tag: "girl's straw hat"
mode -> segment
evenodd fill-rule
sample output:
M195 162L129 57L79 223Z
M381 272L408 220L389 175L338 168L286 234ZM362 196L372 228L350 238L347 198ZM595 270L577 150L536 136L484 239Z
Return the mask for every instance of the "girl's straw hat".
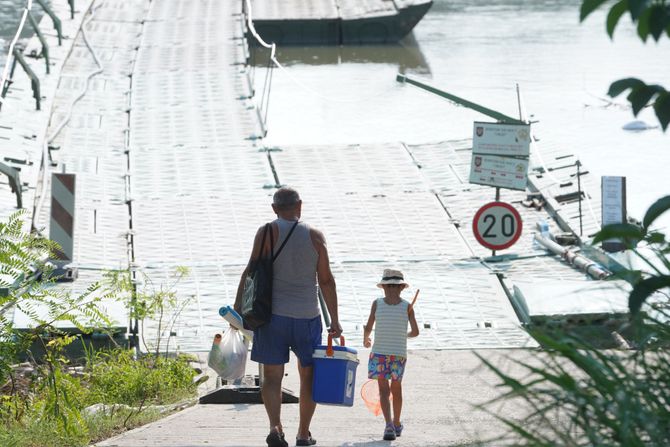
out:
M377 285L380 289L383 285L394 284L405 285L406 288L410 285L404 280L404 276L402 272L398 270L388 269L384 269L383 276L381 280Z

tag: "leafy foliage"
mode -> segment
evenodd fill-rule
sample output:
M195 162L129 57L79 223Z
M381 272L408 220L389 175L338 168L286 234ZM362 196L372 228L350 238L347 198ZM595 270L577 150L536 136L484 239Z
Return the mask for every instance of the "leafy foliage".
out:
M190 302L191 298L183 298L177 292L177 286L181 280L189 275L189 268L179 266L167 276L167 281L158 283L150 276L143 272L120 271L108 272L107 281L111 287L125 292L127 306L130 311L130 317L139 321L142 344L147 352L152 351L158 356L164 342L166 358L169 351L169 343L176 323L183 310ZM146 341L145 323L147 319L155 320L157 325L154 331L156 338ZM167 337L163 339L165 332Z
M7 291L0 296L0 368L0 386L10 383L10 393L4 403L10 405L16 422L29 411L40 411L40 419L53 421L67 433L82 433L83 423L70 392L71 380L62 372L63 361L62 350L74 339L65 335L59 327L59 323L64 323L86 334L97 328L103 330L111 325L101 305L104 301L115 299L116 290L102 288L99 284L92 284L83 293L75 295L55 286L48 258L59 247L48 240L24 231L24 212L17 212L9 218L8 223L0 223L0 280ZM45 371L38 392L45 396L38 405L32 406L27 395L18 393L12 368L20 356L32 358L31 347L36 344L42 346L46 356L40 360ZM32 327L18 329L14 326L13 319L5 315L9 311L25 314L32 323Z
M617 25L627 11L630 15L632 22L637 24L637 32L640 38L646 42L650 35L657 43L665 33L670 38L670 3L663 0L619 0L610 8L606 22L607 32L612 39ZM670 121L670 93L660 85L648 84L636 78L626 78L612 83L608 92L608 96L615 97L630 89L627 98L631 105L635 116L645 107L653 106L656 115L664 131L668 128ZM580 20L585 20L588 16L607 2L606 0L584 0L581 7Z
M504 392L499 398L486 404L485 409L500 401L513 400L522 403L515 408L524 408L527 413L516 415L523 420L496 415L511 430L497 442L504 445L560 447L586 446L657 447L670 445L670 354L666 348L670 340L670 331L667 324L657 321L646 321L639 326L641 344L638 351L602 351L581 340L566 336L558 339L539 332L531 332L548 350L528 360L512 360L529 373L523 378L512 377L480 355L480 359L500 378Z
M605 226L593 239L593 245L612 238L621 240L624 244L644 265L648 266L648 271L634 270L628 269L615 275L616 278L624 279L631 284L633 288L629 296L629 307L632 314L638 313L647 299L654 294L665 294L667 299L670 288L670 242L663 233L653 230L653 225L659 216L670 209L670 196L665 196L654 203L647 211L640 225L632 224L617 224Z
M133 351L121 349L94 353L90 352L86 363L79 374L75 376L67 372L72 365L57 353L57 346L64 347L70 341L65 337L54 338L53 352L58 358L36 370L30 393L20 401L4 396L0 400L0 422L6 430L0 430L0 446L33 447L85 446L96 440L108 437L115 433L157 418L158 414L149 409L145 410L149 404L168 404L194 397L196 385L193 381L195 372L184 358L157 358L151 355L135 360ZM88 406L100 403L109 405L121 404L112 411L93 414L82 411ZM19 417L15 417L17 406L21 409ZM51 365L57 365L52 371Z
M115 299L117 295L117 290L103 287L96 283L89 286L82 294L74 295L54 286L51 274L53 270L47 262L50 254L58 247L53 242L24 231L24 212L20 211L11 216L7 223L0 223L0 287L5 287L8 293L0 295L0 354L0 384L5 382L11 363L16 361L18 355L26 352L30 345L48 333L59 333L58 323L65 322L85 333L97 328L107 328L111 323L101 305L104 301ZM4 314L10 310L23 313L34 323L30 331L17 331L11 320Z
M629 327L635 351L603 351L581 338L531 329L530 333L548 350L526 361L511 360L529 373L521 379L507 374L491 362L480 356L482 360L501 380L505 392L498 398L486 404L485 409L500 401L513 400L521 403L526 412L521 423L518 419L499 416L500 420L509 428L509 432L497 441L523 446L571 447L576 446L670 446L670 305L668 293L670 289L670 243L662 233L653 229L658 217L670 209L670 195L658 200L649 208L640 224L619 224L606 226L594 237L593 244L617 237L643 263L644 269L627 269L615 275L633 285L628 301L632 317ZM651 303L647 302L650 296L658 297Z
M61 322L85 334L94 331L106 332L112 323L102 310L104 302L121 298L127 299L133 316L141 319L159 317L159 335L166 327L171 331L178 314L185 304L178 299L174 286L188 271L179 268L171 277L168 285L157 285L145 278L144 287L137 290L128 271L109 274L117 280L91 284L83 293L72 294L55 285L47 259L58 245L23 230L23 213L19 212L10 217L7 223L0 223L0 388L0 423L8 429L0 431L0 446L37 446L88 445L92 440L108 436L118 429L146 419L145 406L152 403L168 403L194 394L196 385L193 381L195 373L186 360L158 356L161 340L157 340L155 354L136 359L134 351L88 352L86 368L80 376L71 374L71 363L63 352L76 338L59 329ZM38 344L46 354L38 362L32 359L31 363L35 370L33 377L18 376L13 365L21 355L32 358L31 348ZM95 403L132 405L109 414L89 416L82 411L85 407ZM21 330L14 327L13 320L4 315L9 311L24 313L34 323L30 328Z
M90 404L101 402L108 404L125 404L135 406L147 404L160 404L166 402L172 402L191 395L196 391L193 382L195 371L184 361L150 355L135 359L132 351L124 350L113 350L115 351L98 353L94 362L90 364L90 373L89 380L92 390L88 400Z

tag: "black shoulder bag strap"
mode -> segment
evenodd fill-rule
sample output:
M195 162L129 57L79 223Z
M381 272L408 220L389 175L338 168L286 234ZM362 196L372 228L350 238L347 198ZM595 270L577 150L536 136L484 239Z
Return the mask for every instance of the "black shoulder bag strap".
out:
M300 221L296 221L295 223L284 240L277 252L273 257L273 261L278 257L285 245L295 229L299 222Z

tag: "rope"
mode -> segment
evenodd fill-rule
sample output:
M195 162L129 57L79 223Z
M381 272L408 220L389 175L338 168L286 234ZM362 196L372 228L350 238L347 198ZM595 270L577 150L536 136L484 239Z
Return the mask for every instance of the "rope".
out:
M267 118L269 106L270 94L272 82L273 70L273 66L269 60L266 76L266 82L264 86L263 94L261 100L261 110L264 110L264 115L263 120L267 130ZM266 93L266 87L267 89L267 96Z
M18 40L27 19L28 14L32 7L32 0L27 0L20 22L15 35L10 44L8 48L8 56L2 74L0 85L0 89L3 89L8 79L9 73L9 69L12 60L14 48ZM2 97L0 97L0 105L4 102Z
M95 62L98 68L87 76L84 86L77 96L70 103L67 114L51 135L45 137L43 144L42 167L42 187L38 202L35 207L33 215L33 228L41 235L41 231L37 227L37 222L41 212L46 194L47 180L46 182L47 161L52 159L48 146L60 133L65 126L70 121L74 105L85 96L88 90L90 81L93 77L103 72L104 68L100 61L97 54L90 44L86 35L85 28L93 19L96 10L102 7L105 3L102 3L95 8L90 10L90 14L88 18L82 22L80 29L83 39Z
M250 0L244 0L246 4L247 18L247 25L249 30L258 43L265 48L270 50L270 60L293 82L299 87L312 95L330 102L341 103L358 103L365 102L371 99L387 95L387 91L383 91L369 96L356 99L346 99L329 97L321 94L316 90L303 83L293 76L290 71L279 62L276 57L276 43L269 44L263 40L254 27L252 18L253 16Z

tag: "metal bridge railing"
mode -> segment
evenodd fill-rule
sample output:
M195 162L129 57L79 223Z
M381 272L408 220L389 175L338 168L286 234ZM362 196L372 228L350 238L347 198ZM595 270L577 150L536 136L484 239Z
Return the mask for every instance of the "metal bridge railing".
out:
M6 62L0 80L0 111L9 87L13 82L14 75L17 64L21 65L31 81L32 92L36 102L36 109L40 111L41 103L40 81L39 78L25 61L22 51L23 51L17 43L21 34L24 29L26 22L30 23L42 46L42 50L36 57L45 57L46 69L46 74L50 74L49 61L49 51L47 42L31 12L33 4L33 0L27 0L25 5L15 34L8 48L8 53ZM63 37L61 21L46 3L44 0L35 0L42 8L47 15L51 18L58 37L58 45L61 46ZM74 17L74 0L68 0L71 16Z

